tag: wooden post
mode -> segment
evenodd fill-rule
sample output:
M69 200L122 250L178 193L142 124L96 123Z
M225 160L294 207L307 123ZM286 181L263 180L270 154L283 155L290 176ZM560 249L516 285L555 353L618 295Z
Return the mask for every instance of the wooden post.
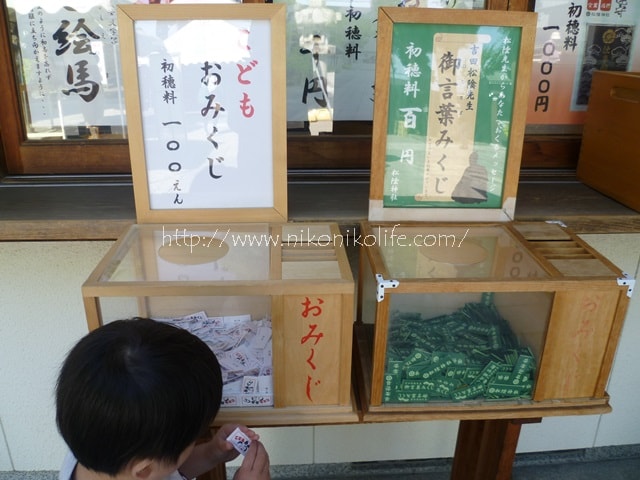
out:
M541 418L535 419L507 419L485 420L465 420L460 422L455 452L453 460L451 480L510 480L518 440L522 424L540 422Z
M509 0L487 0L486 9L489 10L508 10Z
M486 9L491 10L503 10L522 11L526 11L530 10L529 5L529 0L487 0Z
M534 10L529 8L529 3L531 3L527 0L509 0L508 10L513 11L525 11Z

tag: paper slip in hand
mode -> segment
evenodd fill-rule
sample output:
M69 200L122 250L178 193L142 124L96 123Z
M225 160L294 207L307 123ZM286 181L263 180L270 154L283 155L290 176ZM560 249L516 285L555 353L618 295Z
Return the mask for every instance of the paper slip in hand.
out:
M236 428L227 438L226 440L229 441L240 454L245 455L249 448L251 441L248 436L241 431L240 428Z

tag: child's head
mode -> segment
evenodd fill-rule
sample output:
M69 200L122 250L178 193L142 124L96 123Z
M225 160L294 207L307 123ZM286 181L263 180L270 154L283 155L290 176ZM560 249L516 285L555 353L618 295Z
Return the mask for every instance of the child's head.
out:
M112 322L89 333L75 345L64 362L58 379L56 395L57 423L62 436L79 463L92 470L116 475L133 460L151 459L174 464L182 452L204 432L217 413L221 402L222 382L220 367L214 354L206 344L188 331L148 319L137 318Z

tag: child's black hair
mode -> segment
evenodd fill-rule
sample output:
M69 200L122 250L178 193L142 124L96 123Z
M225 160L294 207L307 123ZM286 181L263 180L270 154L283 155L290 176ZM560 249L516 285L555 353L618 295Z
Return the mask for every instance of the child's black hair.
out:
M72 348L62 366L56 387L56 418L59 431L79 463L93 471L116 475L133 460L151 459L174 464L186 448L205 432L217 413L221 403L222 381L219 363L210 348L196 336L183 329L144 318L133 318L109 323L89 333Z

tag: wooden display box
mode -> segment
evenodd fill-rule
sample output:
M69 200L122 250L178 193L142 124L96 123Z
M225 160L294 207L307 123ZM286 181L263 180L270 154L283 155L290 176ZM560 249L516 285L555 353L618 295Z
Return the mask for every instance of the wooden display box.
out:
M82 292L90 330L119 318L143 316L159 319L173 319L204 312L209 326L214 325L223 317L250 316L250 322L259 321L271 326L271 338L272 368L262 366L263 374L272 373L272 392L262 390L260 394L272 394L272 406L255 406L257 396L243 397L230 407L223 407L215 422L235 421L256 426L263 425L354 422L358 420L351 397L351 361L355 286L338 227L334 224L255 224L218 225L134 225L118 240L83 285ZM189 320L173 320L182 325L189 325ZM215 342L222 337L214 332Z
M637 120L640 115L640 72L626 72L594 71L589 103L582 137L581 150L577 170L577 176L582 182L627 206L640 212L640 197L638 193L638 184L640 180L640 150L637 139Z
M608 396L605 390L634 281L568 230L554 223L385 223L365 222L362 226L363 245L361 249L356 350L356 362L365 421L406 417L459 419L530 418L557 415L609 412Z
M285 78L285 5L263 4L212 5L119 5L118 17L137 223L130 228L114 245L81 288L90 330L115 319L142 316L176 324L203 338L217 355L224 373L223 407L215 423L231 422L254 426L358 422L351 386L351 369L355 286L338 227L334 224L287 224L286 111ZM207 49L192 48L204 39ZM163 45L162 55L157 55L156 45Z

